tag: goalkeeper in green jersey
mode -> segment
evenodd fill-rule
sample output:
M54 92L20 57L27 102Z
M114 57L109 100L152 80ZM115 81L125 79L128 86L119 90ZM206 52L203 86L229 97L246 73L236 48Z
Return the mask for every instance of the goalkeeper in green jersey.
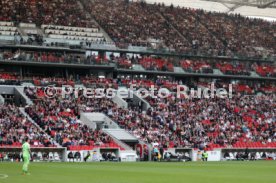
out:
M23 143L22 148L23 162L24 162L22 170L23 171L23 175L29 175L28 168L30 162L31 154L29 140L27 136L25 139L24 145Z

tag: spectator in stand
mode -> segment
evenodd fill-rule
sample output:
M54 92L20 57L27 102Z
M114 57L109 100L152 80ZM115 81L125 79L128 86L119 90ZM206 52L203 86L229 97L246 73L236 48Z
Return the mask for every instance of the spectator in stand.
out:
M47 147L52 146L52 143L45 134L41 133L38 128L24 117L16 106L9 104L10 105L3 104L5 105L0 105L0 134L1 138L0 145L6 146L12 146L10 145L19 146L23 141L25 136L27 136L30 140L30 144L33 146L45 146Z
M111 138L100 130L99 131L93 130L86 125L82 124L82 122L78 119L80 114L80 109L96 111L98 110L101 111L106 110L106 106L101 106L97 107L94 102L84 99L84 97L80 98L80 101L72 96L69 96L65 99L60 96L50 99L43 95L38 95L40 90L35 91L34 89L29 88L25 88L25 91L28 96L33 99L39 98L41 100L34 100L35 105L26 108L26 112L34 119L41 128L53 137L60 144L65 147L74 146L78 146L89 145L94 144L100 146L106 143L111 143ZM104 105L107 102L101 101L97 101ZM85 102L86 106L83 106Z
M88 99L82 96L76 99L72 95L68 95L65 99L59 96L49 99L39 90L27 89L26 87L25 91L26 95L33 99L34 105L26 108L26 112L39 124L41 128L53 137L63 146L96 144L100 145L110 142L110 137L100 131L95 131L89 128L78 120L81 111L88 112L101 112L107 115L114 121L141 140L147 143L154 143L163 148L174 147L192 147L196 148L213 147L237 147L241 143L252 144L256 143L263 147L272 144L276 142L275 129L276 122L275 107L275 94L266 94L259 96L246 96L239 92L230 99L222 99L218 98L208 99L177 98L173 93L167 98L145 98L151 106L147 111L142 111L136 106L131 106L127 109L120 108L108 98L96 99L97 98ZM82 80L95 86L100 85L104 88L108 88L112 85L116 86L116 80L108 79L98 79L86 77ZM158 86L162 86L162 84L177 84L177 82L173 83L167 83L159 79L156 81L145 80L137 81L138 87L143 87L145 83L151 83ZM133 81L126 80L126 82L122 81L122 83L132 83ZM246 88L238 87L241 89L248 89Z
M115 42L119 47L124 47L129 44L133 46L143 46L156 48L160 48L164 47L173 50L183 51L185 54L191 50L191 46L189 42L180 35L162 16L158 11L157 6L153 5L146 4L145 2L128 2L120 0L111 1L111 0L102 1L98 0L91 2L87 0L82 0L83 4L87 4L86 8L109 34Z
M108 33L118 46L128 47L128 45L152 47L157 48L166 48L170 50L175 50L182 53L199 54L218 56L220 55L233 57L233 56L265 58L275 56L275 41L269 38L275 33L275 22L269 22L259 19L253 19L236 15L230 15L225 13L207 12L203 10L199 10L168 6L157 4L147 4L144 2L132 2L121 0L107 0L103 1L97 0L91 2L87 0L80 1L86 5L86 10L89 11Z
M0 7L2 7L0 11L0 21L8 21L30 23L34 23L38 25L47 24L68 26L83 27L91 27L96 25L91 19L87 18L85 11L84 12L76 1L70 1L66 2L62 0L44 0L32 1L34 0L14 1L4 0L0 2Z

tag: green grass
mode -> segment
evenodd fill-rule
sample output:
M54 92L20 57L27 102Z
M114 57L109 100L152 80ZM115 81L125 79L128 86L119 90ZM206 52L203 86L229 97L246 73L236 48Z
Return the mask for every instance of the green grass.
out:
M0 178L0 183L200 183L276 183L276 161L260 161L258 162L199 162L177 163L32 163L30 166L31 175L27 176L22 176L21 171L22 163L0 163L0 174L4 174L8 175L8 178Z

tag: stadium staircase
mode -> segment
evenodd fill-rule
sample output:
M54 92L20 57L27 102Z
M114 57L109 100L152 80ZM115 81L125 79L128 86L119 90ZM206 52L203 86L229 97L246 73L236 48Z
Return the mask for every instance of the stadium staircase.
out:
M137 94L137 92L133 92L133 102L138 104L139 102L141 104L142 108L142 110L146 111L147 110L151 107L149 103L144 99Z
M119 96L123 94L122 93L118 94L118 92L115 97L112 98L112 101L115 103L120 107L124 109L128 108L128 104L124 99ZM122 88L126 90L128 90L128 88L123 87L119 87L119 89Z
M208 30L210 34L211 34L219 40L220 40L221 43L226 47L228 47L228 43L223 40L220 36L217 36L217 33L212 31L213 30L210 30L209 26L202 20L197 16L194 18L196 18L198 22L206 28L206 30ZM231 51L232 53L232 50Z
M108 128L111 129L115 129L119 128L118 124L116 123L103 113L92 112L92 113L83 112L80 116L80 120L86 125L95 130L98 129Z
M24 87L22 86L16 86L15 89L16 92L20 94L21 97L23 97L27 105L32 105L33 103L29 97L24 93Z
M117 128L119 129L103 129L103 131L111 137L114 141L116 143L123 148L128 151L133 151L133 149L128 145L127 144L131 143L135 144L139 142L138 139L123 129Z
M0 105L5 103L5 99L1 96L3 95L0 95Z
M126 150L130 151L134 150L126 143L132 142L130 143L138 143L138 139L137 138L133 136L125 130L120 128L117 123L104 114L102 113L81 113L81 117L80 120L86 125L95 130L97 129L101 129L112 138L113 142L119 146L121 150Z
M27 119L31 122L42 132L53 142L56 147L60 148L63 146L61 146L52 138L35 122L34 121L25 111L26 110L22 107L20 107L19 110Z
M90 20L91 20L100 28L100 32L102 33L105 38L107 42L114 43L114 42L102 27L98 23L92 16L89 12L85 10L84 6L86 5L84 4L80 1L77 1L78 4L81 9L85 12L86 12L86 16L90 18Z
M170 25L170 27L174 29L182 39L187 40L185 41L189 42L191 41L187 39L181 32L182 31L180 31L172 24L171 23L164 15L162 12L159 12L160 17L165 20L168 25Z

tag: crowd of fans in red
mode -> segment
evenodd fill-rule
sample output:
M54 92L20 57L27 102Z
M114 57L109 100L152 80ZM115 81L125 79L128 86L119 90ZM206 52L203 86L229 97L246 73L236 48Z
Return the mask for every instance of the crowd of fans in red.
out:
M87 99L82 97L76 99L72 95L62 99L58 96L50 99L46 97L43 89L25 88L25 93L35 104L31 106L27 106L25 110L38 125L59 144L71 148L82 146L88 149L95 147L120 147L107 135L100 130L93 130L79 120L81 111L90 112L103 112L121 126L145 142L157 144L164 147L243 147L247 146L256 147L276 147L276 135L275 86L258 87L258 90L268 93L261 96L249 96L238 94L231 99L188 99L182 98L178 99L173 95L165 99L146 98L151 106L147 111L143 111L137 106L131 106L127 109L120 108L109 99ZM239 15L232 15L175 7L168 7L161 5L150 5L143 2L129 2L121 0L80 0L84 7L107 32L119 47L125 47L130 44L134 46L144 46L161 50L165 48L182 53L218 56L244 56L261 58L275 55L275 40L271 36L275 34L275 23L270 23L262 20L245 18ZM200 73L213 73L215 68L228 75L250 75L250 71L254 71L259 75L265 77L276 77L276 70L273 64L256 63L250 64L236 61L224 62L197 61L185 59L177 62L171 59L147 56L129 58L125 56L118 57L112 56L108 59L93 55L74 53L66 54L58 52L30 52L18 50L15 54L9 51L0 52L0 60L30 61L58 63L88 63L107 64L111 62L117 63L119 67L130 69L133 64L141 64L146 70L167 71L174 72L174 66L181 66L185 72ZM80 7L77 1L49 0L21 0L11 1L5 0L0 2L0 21L6 21L34 23L38 25L49 24L83 27L93 27L97 26L89 16ZM32 123L21 115L17 107L9 104L0 105L0 145L19 146L24 136L29 136L32 146L53 146L51 140ZM182 82L159 80L133 80L123 79L119 81L108 79L97 80L93 78L85 77L80 79L84 85L89 86L117 87L121 85L137 84L137 87L164 86L170 89L175 89L176 85ZM52 84L59 86L64 84L74 86L74 80L65 80L61 78L38 78L33 78L34 85L45 85ZM253 94L257 91L245 84L235 84L234 88L237 93ZM0 84L8 80L20 80L16 74L0 73Z
M222 71L222 73L229 75L250 75L250 72L252 68L249 67L251 66L247 66L243 63L239 62L233 64L228 62L221 62L223 63L218 63L217 62L216 67Z
M21 78L17 75L19 74L13 73L0 73L0 85L4 84L5 85L18 85L20 84L20 80Z
M231 99L221 99L217 98L213 99L177 99L173 96L165 99L156 98L158 99L147 98L152 107L147 114L151 116L155 117L153 121L145 124L151 124L146 129L152 129L152 132L147 131L150 135L149 139L159 143L177 147L179 146L208 147L234 147L238 146L242 143L251 146L251 143L258 142L262 144L262 147L267 146L275 146L275 96L271 95L261 96L260 97L254 96L250 97L238 95ZM135 126L133 129L139 136L143 136L145 129L143 125L139 130Z
M216 59L214 60L198 58L187 59L183 59L175 57L165 57L157 56L141 55L131 56L123 54L120 56L115 56L112 54L107 57L106 55L102 56L94 54L74 53L53 52L47 51L42 52L18 50L13 53L10 51L4 50L0 52L0 59L7 60L41 62L57 63L80 64L85 64L108 65L114 62L119 68L128 69L132 69L134 64L140 64L145 70L174 72L175 71L174 67L180 66L185 72L196 73L214 73L214 69L220 70L223 74L228 75L241 75L250 76L252 71L256 72L259 76L264 77L276 77L276 69L272 62L241 61L233 60L222 60Z
M118 66L120 68L128 69L132 69L133 64L139 64L143 66L147 70L161 71L165 71L174 72L174 66L180 66L185 72L196 73L214 73L214 69L220 70L223 74L230 75L242 75L249 76L251 71L255 71L259 76L266 77L275 77L276 73L276 69L273 63L259 63L248 61L227 61L219 60L211 61L207 59L187 59L167 58L148 56L135 56L130 57L124 55L116 57L112 55L110 58L110 62L115 62Z
M211 66L208 62L200 61L183 60L179 62L181 63L180 64L184 71L188 72L197 73L213 73L213 70Z
M90 142L102 144L110 143L109 137L99 132L93 131L81 123L78 119L79 111L94 112L103 112L116 122L122 127L134 134L138 138L148 143L154 143L164 147L192 147L196 148L207 147L240 147L244 145L248 146L269 147L275 147L276 137L275 127L276 123L275 106L275 94L267 94L260 96L247 96L238 92L232 99L222 99L218 98L210 99L195 99L177 98L173 94L164 99L158 98L146 98L151 106L147 111L143 111L137 106L130 106L126 109L120 108L109 99L86 99L81 97L75 101L71 96L62 100L60 98L48 99L42 96L37 97L33 90L26 89L27 95L35 100L35 105L26 109L29 115L46 131L53 136L60 144L67 145L91 145ZM116 81L106 80L106 87ZM131 81L125 82L122 79L122 83L128 83ZM151 83L158 85L155 81ZM137 84L137 81L132 82Z
M76 99L72 94L63 99L59 94L53 98L46 98L43 88L25 88L25 93L35 103L31 106L27 106L25 110L36 123L59 144L72 149L90 149L94 147L120 147L107 135L100 130L93 130L84 124L79 120L81 111L88 112L101 112L107 115L117 123L140 139L148 143L153 143L163 147L191 147L198 148L207 147L211 148L218 147L275 147L276 137L275 127L276 123L275 98L275 92L267 93L260 96L254 95L253 89L246 85L238 84L233 86L235 95L230 99L221 99L216 97L213 99L198 99L176 98L175 94L171 94L167 99L149 97L146 99L149 103L151 107L146 111L142 111L141 107L131 105L126 109L119 107L110 99L106 98L96 99L97 98L88 99L81 95ZM3 105L0 110L1 123L0 138L1 145L11 145L15 146L19 145L24 135L29 135L34 146L52 146L52 142L30 122L22 116L16 107L12 105ZM164 79L153 80L123 79L118 80L106 79L96 79L86 77L81 79L87 84L104 87L120 86L124 85L135 84L137 88L154 86L159 87L166 87L175 92L175 87L183 82L171 81ZM198 83L198 85L205 86L205 83ZM243 95L243 93L252 94L251 96Z
M45 133L41 132L34 124L24 117L24 116L15 105L11 104L0 104L0 146L4 146L21 147L22 142L23 142L25 137L27 136L29 137L31 146L36 147L55 147L55 146Z
M104 133L100 130L94 130L81 122L79 119L80 117L80 109L83 109L83 111L92 111L97 110L101 111L105 109L102 109L105 102L101 101L96 101L96 102L87 100L86 101L84 97L80 98L74 98L74 96L66 96L69 98L63 98L59 95L53 98L46 98L43 88L25 88L25 92L27 96L33 100L34 104L35 105L26 107L25 110L38 125L46 132L50 135L61 145L68 148L73 149L77 147L81 147L83 149L92 149L95 147L116 147L120 148L108 135ZM86 107L82 106L85 101ZM98 102L98 109L97 106L97 102Z
M260 76L267 77L274 77L276 76L276 72L275 67L271 66L273 65L267 64L259 64L261 65L256 65L255 67L256 73L260 75Z

